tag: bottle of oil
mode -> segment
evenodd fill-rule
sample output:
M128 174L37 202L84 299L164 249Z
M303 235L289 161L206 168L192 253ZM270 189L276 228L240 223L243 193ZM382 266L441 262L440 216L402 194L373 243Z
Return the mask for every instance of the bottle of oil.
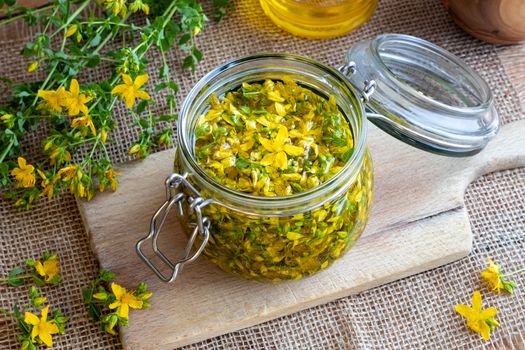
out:
M317 39L334 37L342 35L356 29L368 20L374 12L377 6L378 0L260 0L261 6L269 18L279 27L295 35L304 37Z

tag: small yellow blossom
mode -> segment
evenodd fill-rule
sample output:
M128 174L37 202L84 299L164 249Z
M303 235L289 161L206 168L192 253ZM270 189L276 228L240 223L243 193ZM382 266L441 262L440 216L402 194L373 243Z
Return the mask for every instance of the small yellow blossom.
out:
M44 101L41 102L38 107L40 109L46 109L52 112L56 112L58 113L62 112L62 108L68 95L64 88L65 87L60 87L57 91L51 90L38 90L38 97L41 97Z
M80 93L80 89L78 81L76 79L72 79L70 86L69 91L67 95L63 101L63 106L67 108L69 116L77 116L81 112L86 115L88 114L88 109L86 104L93 98Z
M0 119L1 120L8 120L14 117L14 115L12 114L5 114L1 116Z
M489 265L486 270L481 273L482 278L486 280L492 288L492 290L496 290L499 294L503 288L503 284L501 280L501 273L500 268L499 266L494 264L494 262L490 259L486 259L489 264Z
M38 61L34 61L29 64L27 68L27 72L31 73L32 72L36 71L37 70L39 66L39 62Z
M89 127L94 137L95 135L96 137L96 129L90 116L85 114L81 117L78 117L72 120L71 126L74 128L78 128L84 126L85 126Z
M115 283L112 283L111 286L112 291L116 298L116 301L110 304L108 308L113 309L118 308L117 312L120 317L127 319L129 315L129 308L142 309L143 305L143 301L139 299L135 296L133 292L128 292L126 289Z
M66 39L67 38L71 36L77 32L78 28L79 27L75 24L72 24L67 30L65 34Z
M139 89L147 82L149 77L148 74L138 75L134 81L130 76L126 74L122 74L123 84L118 85L112 89L112 95L119 95L125 102L127 107L131 108L134 106L136 98L140 98L146 100L150 100L150 95L146 92Z
M288 165L287 154L293 156L301 156L305 154L304 148L292 145L287 143L288 139L288 131L286 127L281 124L278 128L278 132L274 140L270 140L259 136L259 141L264 148L269 152L263 158L260 163L265 166L273 165L277 168L283 170L287 169Z
M129 9L130 11L134 13L138 12L139 10L143 12L145 15L149 15L150 9L148 4L146 4L141 0L135 0L130 4Z
M30 188L34 187L36 179L35 170L34 166L27 164L26 160L22 157L18 157L18 167L11 170L11 174L17 182L17 187Z
M455 311L467 320L467 326L475 332L480 334L484 340L488 340L490 337L490 331L495 327L500 325L493 317L496 315L497 311L494 307L482 310L482 298L479 291L475 291L472 298L472 307L462 304L455 305Z
M38 335L40 341L48 347L52 347L53 344L52 339L52 335L59 333L59 329L55 322L53 321L48 322L47 319L49 309L48 305L41 310L41 318L30 312L25 312L24 322L33 326L31 333L31 339L33 342Z
M60 270L58 257L55 254L46 259L43 264L38 260L35 261L35 268L38 274L44 278L46 282L50 282L53 278L59 274Z

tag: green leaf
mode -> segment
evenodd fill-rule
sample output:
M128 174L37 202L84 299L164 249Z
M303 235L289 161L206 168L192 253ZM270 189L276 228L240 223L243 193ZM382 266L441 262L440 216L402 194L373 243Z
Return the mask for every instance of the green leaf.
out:
M94 47L99 45L101 41L101 35L99 31L91 41L89 45L90 47Z
M165 64L161 67L160 71L159 76L161 79L164 78L169 75L169 68L167 64Z

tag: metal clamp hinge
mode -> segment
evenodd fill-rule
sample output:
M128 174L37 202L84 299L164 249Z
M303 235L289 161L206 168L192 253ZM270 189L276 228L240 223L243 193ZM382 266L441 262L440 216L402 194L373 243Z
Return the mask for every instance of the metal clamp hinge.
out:
M187 174L182 175L178 174L171 174L166 180L165 184L166 188L166 200L155 213L151 219L149 234L136 243L136 251L139 256L152 271L164 282L171 282L175 280L185 264L195 261L204 249L209 239L209 232L210 222L208 218L202 215L202 208L212 202L212 200L206 200L201 197L199 192L187 180ZM165 221L172 207L176 205L178 209L180 216L186 215L184 212L184 201L186 199L190 213L195 215L196 222L192 223L193 230L190 236L183 254L177 261L173 262L159 249L158 242L158 238ZM158 267L144 254L142 245L148 240L152 240L152 248L154 253L171 271L170 275L162 273ZM192 249L199 234L203 238L200 244L196 249ZM186 192L181 189L182 184L187 191Z
M375 80L365 80L363 89L361 91L361 98L362 102L368 102L371 96L375 92L376 84ZM357 71L356 63L352 61L342 65L338 69L341 73L348 77L354 75Z

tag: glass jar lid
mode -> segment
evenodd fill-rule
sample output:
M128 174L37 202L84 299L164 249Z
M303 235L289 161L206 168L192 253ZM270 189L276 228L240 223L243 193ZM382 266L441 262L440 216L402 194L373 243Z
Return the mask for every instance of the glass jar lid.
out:
M369 40L358 42L348 50L345 65L339 68L347 77L353 86L362 91L362 99L366 103L369 120L388 133L405 142L422 149L440 154L452 156L468 156L478 153L497 133L499 126L499 118L494 106L492 93L487 83L461 59L437 45L413 36L397 34L384 34Z

